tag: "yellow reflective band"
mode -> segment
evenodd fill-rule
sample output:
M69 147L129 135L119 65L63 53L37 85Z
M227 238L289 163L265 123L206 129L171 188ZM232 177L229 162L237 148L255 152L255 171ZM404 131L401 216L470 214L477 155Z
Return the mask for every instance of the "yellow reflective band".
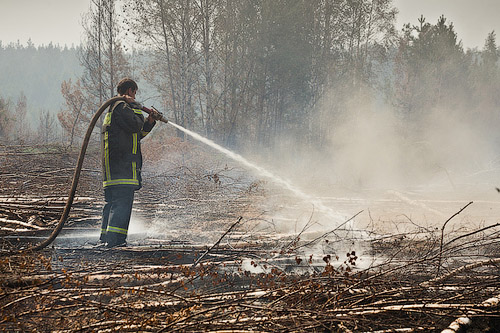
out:
M105 179L108 180L110 179L111 175L110 169L109 154L109 140L108 136L109 136L108 132L106 131L104 135L104 144L105 164Z
M132 162L132 166L133 178L135 181L137 178L137 173L136 166L136 162Z
M111 232L127 235L128 231L129 230L121 228L109 226L108 225L107 232Z
M105 234L107 230L108 229L101 229L101 234Z
M132 154L136 154L137 152L137 141L138 143L137 137L137 133L133 133L133 141Z
M142 115L142 110L138 109L133 109L134 113Z
M141 131L142 138L143 137L144 137L150 133L151 132Z
M103 183L103 187L111 186L116 185L139 185L139 181L136 179L115 179L117 180L112 180L104 181Z
M103 124L104 125L109 125L111 124L111 120L112 112L108 112L105 117Z

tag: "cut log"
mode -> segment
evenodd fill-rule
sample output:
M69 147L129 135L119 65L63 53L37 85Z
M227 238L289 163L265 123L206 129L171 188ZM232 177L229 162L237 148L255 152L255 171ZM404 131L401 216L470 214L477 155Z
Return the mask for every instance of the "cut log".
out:
M440 333L453 333L466 332L467 328L472 326L474 322L471 317L477 316L476 312L472 311L468 311L468 316L458 318L454 321L445 329ZM490 298L481 303L480 307L487 308L491 308L498 307L500 300L500 295Z
M44 228L30 223L14 220L12 220L0 217L0 222L8 224L12 224L17 225L24 227L33 228L31 229L42 230L46 228Z

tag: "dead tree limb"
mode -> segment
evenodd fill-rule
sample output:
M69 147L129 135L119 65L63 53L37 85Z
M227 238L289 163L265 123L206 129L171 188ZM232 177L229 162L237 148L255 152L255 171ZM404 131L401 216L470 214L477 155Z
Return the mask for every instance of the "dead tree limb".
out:
M445 228L448 222L458 215L470 205L474 202L471 201L457 212L451 216L448 220L446 220L441 229L441 233L440 248L438 262L437 272L436 275L438 275L440 270L442 258L443 245L444 233Z
M296 250L302 247L305 247L318 241L319 240L324 238L333 233L352 220L364 211L362 210L361 210L350 218L345 221L332 230L306 243L301 245L294 248L294 250Z
M443 248L444 248L450 244L458 240L481 232L495 227L500 226L500 223L496 223L496 224L488 226L460 236L453 239L444 244Z
M210 251L219 245L219 244L226 235L238 224L239 224L242 219L241 215L236 222L232 224L230 228L221 236L217 242L208 249L195 261L191 267L192 268L194 268Z
M422 286L426 286L430 284L443 282L442 281L447 279L452 276L456 275L464 271L486 266L499 264L500 262L500 258L494 258L496 259L491 259L484 261L474 263L459 267L446 274L442 276L437 277L426 282L422 283Z

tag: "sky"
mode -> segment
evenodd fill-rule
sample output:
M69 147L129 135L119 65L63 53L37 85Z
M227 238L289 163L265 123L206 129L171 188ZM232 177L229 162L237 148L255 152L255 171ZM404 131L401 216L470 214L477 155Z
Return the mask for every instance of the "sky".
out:
M0 41L4 44L15 43L18 41L25 46L30 37L34 45L38 46L42 44L46 45L50 43L70 46L80 44L82 31L82 15L88 11L91 0L0 0L0 11L1 15L0 24Z
M46 45L51 42L55 44L71 46L72 44L77 45L81 42L82 28L82 14L88 11L90 0L0 0L0 12L2 16L0 23L0 40L4 44L19 41L24 46L30 37L35 45ZM429 23L435 24L443 13L449 22L453 22L459 39L465 48L482 48L488 33L494 30L500 33L500 20L497 15L500 11L500 0L393 0L393 4L399 9L397 27L400 31L404 23L418 24L418 18L423 14Z

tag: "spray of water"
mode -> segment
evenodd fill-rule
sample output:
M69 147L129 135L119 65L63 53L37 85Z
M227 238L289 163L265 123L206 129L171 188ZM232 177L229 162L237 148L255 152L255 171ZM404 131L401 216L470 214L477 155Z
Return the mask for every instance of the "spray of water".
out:
M301 199L312 204L319 211L326 215L330 222L336 226L345 220L345 217L331 208L323 204L322 201L310 195L305 193L296 187L289 181L271 173L265 169L249 161L242 156L227 149L204 137L181 126L169 121L168 123L197 140L213 148L250 169L256 171L259 175L268 179L291 192L296 196Z

